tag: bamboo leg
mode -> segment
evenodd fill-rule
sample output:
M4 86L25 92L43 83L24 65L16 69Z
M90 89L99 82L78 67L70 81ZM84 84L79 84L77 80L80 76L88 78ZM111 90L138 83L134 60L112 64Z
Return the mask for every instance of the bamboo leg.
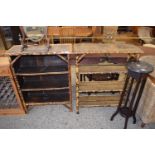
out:
M14 68L11 66L12 77L17 87L18 93L22 102L22 104L26 113L27 113L27 106L26 105L21 91L20 88L18 81L15 74Z
M71 73L71 69L70 60L70 56L68 54L67 58L68 56L68 68L69 72L68 77L69 75L68 79L69 77L69 87L70 101L70 112L74 111L73 110L72 105L72 86Z
M76 113L79 114L79 71L78 62L79 56L76 56Z

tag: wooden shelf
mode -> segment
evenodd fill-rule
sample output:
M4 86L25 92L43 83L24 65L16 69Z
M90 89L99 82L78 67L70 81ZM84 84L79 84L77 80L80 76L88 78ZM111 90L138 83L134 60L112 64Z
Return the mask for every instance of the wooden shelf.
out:
M87 65L85 66L94 65L99 65L105 62L106 61L107 61L106 57L103 55L98 55L98 57L95 55L90 55L86 56L84 59L83 58L79 64L79 66L83 66ZM109 60L110 62L115 64L116 66L119 65L125 65L127 61L127 58L126 57L122 57L118 56L119 57L113 57L109 56L108 58L108 62ZM105 65L104 63L102 66Z
M43 66L45 67L22 67L18 68L17 72L16 70L16 75L21 76L35 76L39 75L37 76L42 75L53 75L64 74L68 74L68 66L47 66L49 67Z
M50 103L54 102L52 103L59 102L64 102L69 101L69 93L68 89L64 90L59 90L53 91L49 91L43 92L45 91L33 92L24 92L25 102L28 103L43 103L52 102Z
M45 90L43 91L54 90L62 90L70 88L68 87L55 88L52 88L48 87L50 88L33 88L23 89L20 90L24 91L42 91Z
M50 78L49 76L48 80L46 77L46 79L42 78L44 79L39 79L39 78L35 80L25 80L21 85L21 90L24 91L34 91L49 90L60 90L67 89L69 88L68 83L68 76L63 77L65 76L61 77L61 79L58 78L60 77Z
M100 82L80 82L79 85L79 92L99 92L114 91L122 91L123 89L123 85L122 81L118 82L120 81L104 81Z
M111 105L117 105L119 101L120 97L121 96L116 95L118 96L99 96L95 95L97 96L80 96L79 99L79 105L83 105L87 106L88 105L103 105L101 106L105 105L103 106L108 105L106 106Z
M29 106L36 106L49 105L65 105L70 104L69 101L63 101L59 102L34 102L36 103L32 102L27 102L26 105Z
M87 66L79 66L79 74L95 74L110 73L126 73L127 71L125 66L119 65L114 65L116 66L112 65L106 65L108 66L104 65L89 65Z

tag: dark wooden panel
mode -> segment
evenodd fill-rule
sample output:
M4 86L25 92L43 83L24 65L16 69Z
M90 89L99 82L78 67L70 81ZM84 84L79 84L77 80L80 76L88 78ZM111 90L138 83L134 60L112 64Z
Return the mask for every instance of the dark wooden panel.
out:
M24 94L24 96L26 103L33 102L35 103L36 101L36 103L41 102L58 102L69 101L69 90L67 89L65 90L49 91L30 92L26 92L22 93Z
M64 75L54 75L38 76L33 76L19 77L18 79L22 90L24 91L28 91L32 89L35 91L36 90L43 90L41 89L45 90L57 88L61 88L64 89L64 87L69 87L69 83L68 74Z

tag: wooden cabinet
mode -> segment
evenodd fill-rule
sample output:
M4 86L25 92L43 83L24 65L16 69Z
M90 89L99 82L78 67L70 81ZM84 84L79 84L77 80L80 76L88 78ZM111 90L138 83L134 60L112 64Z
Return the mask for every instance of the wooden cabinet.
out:
M0 114L24 114L26 109L24 109L24 105L23 107L22 101L19 95L14 79L12 75L12 73L10 67L10 61L8 57L0 57Z

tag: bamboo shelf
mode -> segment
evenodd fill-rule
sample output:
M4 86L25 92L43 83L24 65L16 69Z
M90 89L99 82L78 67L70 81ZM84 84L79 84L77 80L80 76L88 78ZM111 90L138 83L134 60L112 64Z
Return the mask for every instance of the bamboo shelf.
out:
M66 88L68 89L69 87L68 82L69 84L68 75L62 75L58 74L60 75L52 75L48 76L50 75L38 76L30 76L18 77L18 82L19 80L20 87L22 91L32 91L49 90L57 90L66 89Z
M52 66L48 67L24 67L18 68L18 71L17 69L16 75L21 76L35 76L39 75L37 76L42 75L51 75L64 74L68 74L68 68L65 66Z
M70 89L64 89L66 90L61 90L45 91L47 92L43 91L38 91L32 92L34 91L24 92L23 95L24 95L26 104L33 103L35 106L35 103L51 103L51 104L55 102L55 104L61 104L65 102L68 102L69 104L69 94L68 90Z
M79 105L82 106L107 106L112 105L110 106L115 106L117 105L120 98L120 97L118 94L117 96L113 95L114 96L110 95L112 96L80 96L79 101ZM99 104L96 104L97 103Z
M115 91L122 91L124 83L122 82L123 80L121 81L105 81L99 82L101 81L93 82L79 82L79 92L100 92Z

